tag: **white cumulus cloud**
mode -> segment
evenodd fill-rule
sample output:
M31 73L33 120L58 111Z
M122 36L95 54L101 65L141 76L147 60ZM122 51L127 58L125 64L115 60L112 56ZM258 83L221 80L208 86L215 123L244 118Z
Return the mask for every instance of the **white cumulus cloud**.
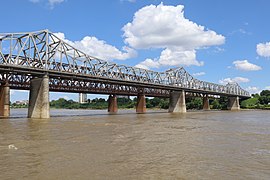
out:
M33 3L37 3L41 1L39 0L28 0Z
M245 89L245 90L249 92L251 94L261 93L259 92L261 91L260 88L254 86L250 86Z
M57 4L59 4L64 2L66 0L48 0L48 2L51 8L52 6L52 8Z
M52 10L55 6L55 5L60 4L66 1L67 0L45 0L46 3L47 1L47 3ZM42 0L29 0L30 2L35 3L40 3L45 1Z
M195 50L191 51L185 51L167 48L166 49L162 51L160 57L156 59L149 59L149 58L144 61L141 62L137 65L135 66L147 69L152 68L159 68L162 66L176 66L183 65L190 66L192 65L201 66L205 63L204 62L200 62L196 60L196 52Z
M126 2L135 3L137 1L135 0L119 0L122 2Z
M206 74L205 72L200 72L196 73L193 73L193 76L202 76Z
M270 57L270 42L265 42L267 43L261 43L257 44L257 48L256 51L259 56L266 57Z
M137 66L146 66L151 68L151 65L158 66L175 66L184 65L188 66L193 65L199 66L203 65L203 62L199 62L196 58L196 50L202 48L215 45L222 45L225 41L225 37L217 34L217 33L193 22L184 17L184 6L180 5L176 6L167 6L162 3L156 6L152 5L146 6L137 11L134 16L133 21L126 24L122 29L124 32L125 43L136 49L148 49L152 48L163 49L159 58L154 59L150 62L148 58Z
M74 42L67 39L65 37L64 33L58 32L60 33L54 33L54 35L55 35L69 44L74 47L89 55L105 60L111 60L115 59L120 60L124 60L130 58L135 57L137 54L135 50L129 47L125 46L122 49L122 51L118 49L114 46L107 44L105 41L97 39L96 37L88 36L84 37L82 40L78 41L74 41Z
M244 71L257 71L263 69L259 66L248 62L248 60L236 60L238 61L234 61L233 64L234 64L236 69Z
M233 78L227 78L220 80L219 79L219 83L223 84L234 83L245 83L251 81L247 78L241 77L235 77Z
M144 69L155 68L159 68L159 66L160 66L158 62L151 59L146 59L146 60L136 65L135 67Z

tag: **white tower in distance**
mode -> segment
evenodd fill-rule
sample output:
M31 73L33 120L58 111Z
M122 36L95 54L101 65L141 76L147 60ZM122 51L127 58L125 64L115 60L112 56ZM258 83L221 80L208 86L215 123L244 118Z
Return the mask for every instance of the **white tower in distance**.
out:
M87 94L85 93L79 93L79 102L80 104L87 103Z

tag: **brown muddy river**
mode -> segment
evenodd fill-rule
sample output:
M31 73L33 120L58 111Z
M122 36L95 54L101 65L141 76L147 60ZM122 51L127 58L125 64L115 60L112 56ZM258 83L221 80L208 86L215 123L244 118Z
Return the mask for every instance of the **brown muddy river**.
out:
M82 180L87 179L175 179L261 179L270 180L270 111L249 111L231 112L227 111L189 112L183 115L179 114L171 114L164 111L150 112L143 114L135 114L133 110L128 111L122 110L116 115L108 115L107 111L57 110L51 110L51 120L33 120L25 118L27 113L25 109L12 110L12 117L8 119L0 119L0 180L19 179L78 179Z

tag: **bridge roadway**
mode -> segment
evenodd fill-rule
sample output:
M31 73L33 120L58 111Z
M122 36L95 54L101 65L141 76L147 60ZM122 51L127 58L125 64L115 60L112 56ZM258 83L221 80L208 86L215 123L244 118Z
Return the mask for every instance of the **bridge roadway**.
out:
M109 94L108 112L117 112L117 95L125 95L138 96L138 100L136 112L143 113L146 111L145 102L145 96L156 97L170 97L170 103L169 112L186 112L185 99L185 95L198 96L203 97L204 107L205 111L209 109L209 96L213 96L217 97L224 96L229 97L228 109L233 110L240 109L239 102L239 98L249 98L249 93L241 88L238 84L229 84L225 86L198 80L194 78L182 68L171 69L165 72L158 72L146 70L138 68L114 64L90 56L73 47L57 37L52 33L47 30L42 31L26 33L10 33L0 34L0 80L1 84L0 91L0 116L9 116L9 107L10 89L17 89L30 90L28 117L33 118L49 118L49 91L86 93Z

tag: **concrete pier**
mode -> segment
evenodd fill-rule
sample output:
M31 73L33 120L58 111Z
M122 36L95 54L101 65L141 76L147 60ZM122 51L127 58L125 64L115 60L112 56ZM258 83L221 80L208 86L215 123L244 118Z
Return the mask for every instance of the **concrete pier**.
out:
M185 91L183 90L181 91L175 91L171 92L170 97L169 112L181 113L185 113L186 111L185 95Z
M28 113L28 117L31 118L37 118L41 119L50 118L50 114L49 97L49 77L46 75L42 77L38 77L31 79L30 86L29 104Z
M136 112L139 113L145 113L146 111L146 104L145 95L143 94L139 94L137 97L137 101Z
M228 97L228 102L227 109L230 110L240 110L240 108L239 97L237 96L235 97Z
M207 94L203 97L203 110L210 110L209 98Z
M110 95L108 101L108 112L115 113L118 111L117 98L117 96L115 95Z
M10 88L8 84L9 83L5 83L7 84L1 85L0 90L0 116L7 117L11 116L10 115Z

